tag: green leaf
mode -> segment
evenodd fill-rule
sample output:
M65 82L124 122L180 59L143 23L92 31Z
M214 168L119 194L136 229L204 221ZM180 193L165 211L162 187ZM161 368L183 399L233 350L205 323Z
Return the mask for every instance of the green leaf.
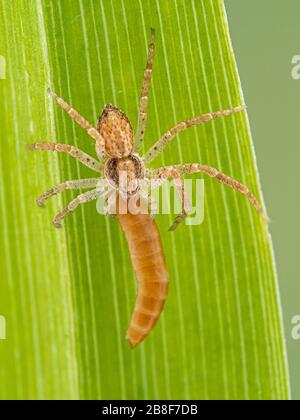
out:
M6 79L0 81L1 164L0 169L1 254L0 275L1 281L0 314L6 317L7 340L0 340L0 399L56 398L217 399L289 399L288 375L279 297L270 236L263 222L244 197L211 179L205 179L205 220L201 226L182 226L174 233L166 232L174 216L158 216L158 222L170 272L170 291L163 315L153 333L135 351L129 348L125 335L133 307L136 286L126 243L116 220L100 216L92 203L84 206L68 219L63 230L58 231L51 227L52 217L75 195L68 193L54 199L43 212L35 206L34 199L44 190L64 180L93 176L89 170L79 165L68 156L57 156L43 152L25 152L25 145L38 141L53 141L75 145L93 155L93 141L45 94L49 85L91 121L95 121L106 103L112 103L124 110L136 127L138 102L151 26L156 28L156 54L145 145L145 151L166 131L176 123L200 114L244 104L222 0L184 1L146 1L20 0L8 3L0 0L0 54L6 61ZM261 198L259 182L246 112L186 130L178 136L152 166L198 161L216 167L246 184Z

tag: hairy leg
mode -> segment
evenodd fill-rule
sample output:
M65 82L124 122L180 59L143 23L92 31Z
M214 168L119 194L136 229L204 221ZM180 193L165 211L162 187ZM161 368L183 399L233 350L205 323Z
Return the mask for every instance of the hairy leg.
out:
M102 137L98 131L82 116L73 108L66 102L49 88L48 91L49 95L68 113L70 117L86 131L90 137L96 141L96 150L98 156L101 160L105 158L106 154L104 148L104 141Z
M145 164L148 164L155 159L175 136L177 134L185 130L190 127L204 123L223 116L229 116L235 113L242 112L245 108L244 106L240 106L230 110L219 111L206 114L184 121L178 124L165 133L150 149L143 157Z
M182 175L186 174L203 173L217 180L221 183L227 185L231 188L245 195L256 210L263 218L268 224L269 220L267 215L257 199L247 186L232 178L228 176L216 169L212 167L206 165L196 164L181 164L173 166L161 168L154 170L154 177L162 171L166 171L169 167L175 169L178 173Z
M90 179L72 180L66 181L56 186L45 192L36 200L38 205L41 207L44 207L44 203L53 196L62 192L66 190L72 190L79 189L92 188L96 187L99 182L99 178L88 178Z
M179 171L177 171L175 167L164 167L157 170L153 170L147 171L147 175L151 178L153 188L156 188L160 186L170 178L174 179L174 184L182 204L182 212L178 215L173 223L169 229L169 231L174 231L178 226L187 216L191 209L190 201L187 195L184 190L184 185L182 177Z
M70 202L68 206L64 209L54 218L53 223L55 227L60 228L61 226L62 221L71 213L81 204L84 204L93 201L97 199L99 195L99 191L97 190L93 190L85 193L81 194L74 199L74 200Z
M38 150L47 151L60 152L64 152L70 155L79 161L86 166L95 171L101 173L103 168L102 164L87 154L79 149L73 146L65 144L60 144L49 142L38 142L40 143L35 143L26 147L27 150Z
M158 205L156 200L151 194L151 190L149 191L141 191L139 192L141 199L142 199L147 203L152 219L154 219L158 213Z
M135 138L135 151L138 152L141 148L144 136L147 120L147 113L148 99L151 82L152 74L153 61L154 57L155 45L154 43L155 39L155 33L154 29L151 29L151 38L149 46L147 62L145 71L144 76L143 83L140 95L140 101L138 117L138 123L137 130Z

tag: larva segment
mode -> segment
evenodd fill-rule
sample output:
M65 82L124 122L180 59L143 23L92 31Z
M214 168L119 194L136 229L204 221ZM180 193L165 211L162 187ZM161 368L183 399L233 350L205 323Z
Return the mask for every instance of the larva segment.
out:
M163 309L164 303L166 299L168 291L168 273L162 248L159 232L155 222L149 214L132 215L128 213L123 215L119 214L117 216L128 243L132 264L137 277L138 286L137 297L133 314L127 333L127 338L130 344L134 348L150 334L157 322Z
M108 104L105 107L98 121L97 129L104 141L105 151L110 157L119 158L127 157L133 150L134 136L132 127L130 121L124 113L112 105Z

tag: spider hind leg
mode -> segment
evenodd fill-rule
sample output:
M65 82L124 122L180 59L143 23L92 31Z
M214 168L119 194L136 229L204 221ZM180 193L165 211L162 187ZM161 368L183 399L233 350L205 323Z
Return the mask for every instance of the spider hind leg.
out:
M97 199L99 195L99 191L96 189L84 193L79 195L73 200L69 203L67 207L64 209L54 218L53 223L56 228L61 228L62 226L62 221L71 213L81 204L84 204L93 201Z

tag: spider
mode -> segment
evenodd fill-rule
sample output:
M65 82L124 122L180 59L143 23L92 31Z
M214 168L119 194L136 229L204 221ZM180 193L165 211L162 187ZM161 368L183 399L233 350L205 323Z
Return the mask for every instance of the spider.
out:
M209 166L196 163L187 163L147 170L146 166L158 156L177 134L192 126L207 122L219 117L231 115L244 110L244 105L232 109L208 113L180 122L163 134L144 156L139 155L144 137L147 119L148 98L151 81L155 44L155 31L151 28L151 39L149 47L148 56L140 98L137 129L134 137L132 126L125 114L115 106L109 104L105 106L95 128L73 108L61 98L49 89L49 93L55 100L80 126L86 130L89 136L95 140L97 160L75 147L65 144L59 144L50 142L36 143L28 146L28 150L41 150L61 152L67 153L94 171L99 173L101 178L116 179L120 170L126 171L138 179L145 178L149 180L155 179L159 185L171 178L182 182L182 176L186 174L203 173L209 176L247 196L251 203L264 219L268 219L263 209L249 188L236 180ZM51 197L66 190L86 189L96 187L99 181L99 177L79 180L69 180L43 193L37 200L38 205L42 206ZM56 227L61 227L61 222L81 204L96 200L100 193L96 188L77 197L63 210L55 218L53 222ZM169 230L174 230L186 216L188 212L184 211L176 219ZM184 198L182 192L180 197Z
M245 107L241 106L231 109L209 113L192 118L179 123L162 135L144 156L139 156L144 137L147 120L148 97L151 83L155 44L155 31L151 28L151 38L149 46L147 61L140 97L137 128L135 136L131 123L125 114L118 108L109 104L105 106L95 128L90 123L65 101L49 89L49 94L69 115L72 119L82 127L95 142L97 160L71 145L48 142L35 143L27 147L31 150L42 150L67 153L97 173L99 177L86 179L66 181L43 193L37 200L38 206L44 206L45 202L53 196L66 190L91 189L87 192L80 194L72 201L53 220L55 227L61 227L63 220L81 204L87 203L97 199L101 193L97 187L99 180L113 181L116 188L120 187L120 172L125 172L129 181L154 180L154 184L158 187L170 179L176 180L176 187L182 203L182 210L169 229L174 231L189 213L189 202L183 187L183 176L187 174L203 173L245 195L256 210L267 221L267 216L257 199L248 187L212 167L197 163L186 163L152 169L146 167L160 154L176 135L190 127L214 120L219 117L228 116L243 111ZM132 346L138 345L153 328L162 310L167 293L168 277L158 232L153 220L147 215L117 215L128 241L134 268L141 286L138 295L135 311L127 334ZM138 182L136 188L126 191L127 195L139 193Z

